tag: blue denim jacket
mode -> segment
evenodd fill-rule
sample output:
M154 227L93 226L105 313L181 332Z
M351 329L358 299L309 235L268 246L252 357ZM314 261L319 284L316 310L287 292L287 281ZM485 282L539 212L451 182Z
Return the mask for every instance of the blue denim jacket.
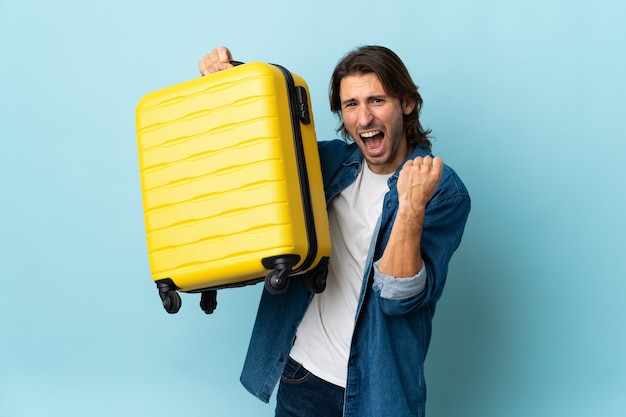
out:
M388 179L390 191L385 196L381 215L368 256L358 307L349 360L344 411L346 417L423 416L425 411L425 398L424 363L431 336L431 324L436 304L442 293L451 257L459 245L470 209L470 199L467 190L453 170L446 166L437 191L427 206L421 245L422 255L427 274L425 282L406 281L381 274L375 266L375 261L381 257L389 237L398 206L398 199L396 186L399 170ZM313 296L307 287L306 280L294 276L286 293L279 295L272 295L264 290L261 299L241 378L244 387L264 402L268 402L281 374L295 337L296 330ZM364 159L357 146L340 140L318 142L327 203L356 180ZM430 150L416 148L408 158L430 155Z

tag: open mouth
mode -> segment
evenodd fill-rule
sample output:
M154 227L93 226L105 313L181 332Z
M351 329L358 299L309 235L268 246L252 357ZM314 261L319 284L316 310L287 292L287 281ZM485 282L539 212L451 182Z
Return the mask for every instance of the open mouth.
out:
M384 136L383 132L379 130L370 131L366 132L360 134L360 138L364 144L367 150L374 152L380 151L382 149Z

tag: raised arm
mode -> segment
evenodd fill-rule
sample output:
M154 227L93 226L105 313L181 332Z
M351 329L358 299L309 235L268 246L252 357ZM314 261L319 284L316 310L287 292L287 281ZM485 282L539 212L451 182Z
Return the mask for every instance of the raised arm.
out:
M421 240L422 236L426 206L436 190L441 178L443 163L441 158L426 156L407 161L400 173L397 184L399 204L396 218L386 247L379 263L379 270L384 274L400 278L407 278L416 275L422 268Z

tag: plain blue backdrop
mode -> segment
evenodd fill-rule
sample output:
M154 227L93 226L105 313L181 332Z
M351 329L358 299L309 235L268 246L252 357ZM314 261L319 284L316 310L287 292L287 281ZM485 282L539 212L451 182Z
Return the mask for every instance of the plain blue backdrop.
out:
M430 417L626 416L626 137L623 126L626 90L625 7L621 1L497 0L287 1L232 0L224 2L188 0L28 1L0 0L0 190L0 263L2 271L0 298L0 415L4 417L67 416L272 416L274 408L250 397L237 382L262 286L220 291L218 310L210 317L199 311L197 296L184 294L181 313L168 316L161 306L148 266L138 171L134 115L136 103L145 93L198 76L196 62L214 46L229 45L238 60L278 62L302 76L310 85L319 139L333 138L337 121L328 113L327 84L334 64L346 51L363 44L384 44L402 56L420 87L425 103L422 120L435 134L434 151L458 171L472 193L473 207L463 243L452 262L447 287L437 312L427 367Z

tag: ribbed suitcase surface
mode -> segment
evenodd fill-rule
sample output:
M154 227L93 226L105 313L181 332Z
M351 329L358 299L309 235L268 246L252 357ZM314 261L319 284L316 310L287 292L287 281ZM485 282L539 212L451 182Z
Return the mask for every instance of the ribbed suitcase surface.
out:
M292 270L310 270L331 253L318 154L313 123L291 122L298 107L286 85L285 76L280 67L261 63L251 63L205 77L189 81L148 94L140 101L136 113L140 168L150 266L154 281L169 279L181 292L240 285L262 279L269 273L262 260L290 254L299 257ZM309 190L303 190L301 178L303 167L298 165L298 149L293 136L297 126L301 130L303 163ZM313 227L315 253L309 256L311 223ZM294 74L295 83L306 90L306 83ZM310 193L310 201L303 197L303 192Z

